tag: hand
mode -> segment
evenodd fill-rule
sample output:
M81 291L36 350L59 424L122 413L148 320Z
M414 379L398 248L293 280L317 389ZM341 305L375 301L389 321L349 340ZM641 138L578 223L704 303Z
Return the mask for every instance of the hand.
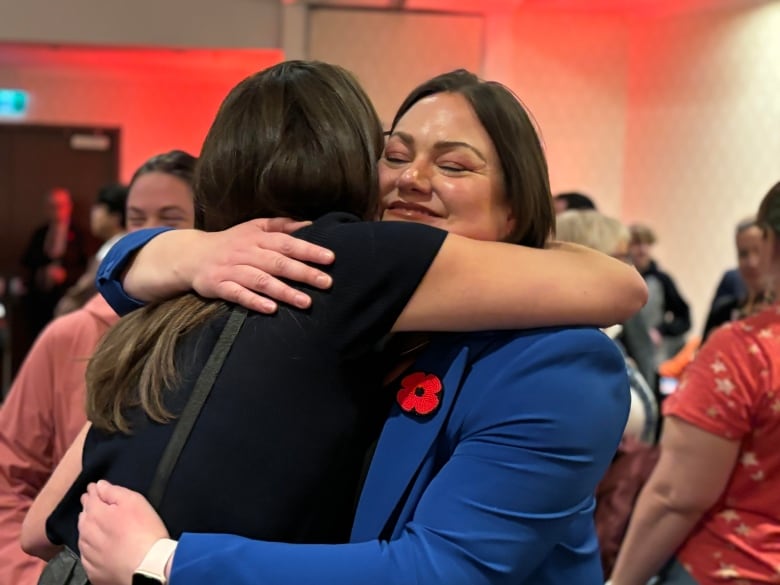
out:
M251 310L263 313L273 313L277 307L276 303L260 295L301 308L306 308L312 303L309 296L279 280L281 278L323 289L329 288L333 282L330 276L304 263L331 264L335 258L332 251L288 235L311 222L298 222L285 218L251 220L224 231L203 234L196 251L190 255L193 261L188 271L193 289L206 298L219 298L239 304Z
M82 510L78 520L79 544L82 562L92 585L131 585L133 573L157 539L168 537L168 531L155 511L142 495L122 487L113 485L102 479L97 484L91 483L81 498Z

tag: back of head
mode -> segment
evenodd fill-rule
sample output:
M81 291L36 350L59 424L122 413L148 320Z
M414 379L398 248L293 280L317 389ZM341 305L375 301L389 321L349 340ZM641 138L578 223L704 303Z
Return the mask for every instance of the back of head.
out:
M565 210L584 210L588 209L593 210L597 209L595 204L589 196L579 192L565 192L557 194L554 198L557 201L561 201L565 203Z
M96 204L101 204L105 206L109 213L119 216L121 226L124 227L126 223L126 205L128 190L127 186L117 183L112 183L104 186L100 189L96 200Z
M353 76L341 67L314 61L287 61L250 76L233 89L222 104L204 143L196 175L196 226L210 231L221 230L251 218L284 216L310 221L330 211L349 212L365 218L374 217L378 199L378 184L376 164L383 148L383 135L378 117L370 101Z
M556 233L557 239L582 245L599 251L608 255L615 255L621 244L626 245L629 239L629 231L620 221L602 214L594 210L570 210L559 214L557 218Z
M292 61L279 64L244 80L226 97L206 138L195 174L196 226L214 232L253 218L285 216L312 220L330 211L342 211L373 218L378 201L377 161L384 144L380 121L367 97L350 73L342 68L317 62ZM221 301L205 301L193 293L155 305L150 305L127 316L108 332L88 368L88 415L97 429L128 431L127 407L139 404L154 421L165 422L172 418L162 399L164 389L178 383L174 349L184 334L225 309ZM136 173L172 171L152 159Z
M391 132L406 112L422 99L438 93L455 93L465 97L493 143L501 163L505 193L515 221L515 229L507 236L507 241L542 248L555 229L554 217L547 165L540 139L531 118L517 97L506 87L498 82L484 81L466 70L460 69L433 78L414 89L401 105L392 122Z

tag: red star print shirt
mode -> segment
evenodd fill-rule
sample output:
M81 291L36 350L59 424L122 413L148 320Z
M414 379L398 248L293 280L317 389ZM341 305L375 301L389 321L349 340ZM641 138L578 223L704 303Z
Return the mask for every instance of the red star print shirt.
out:
M723 497L703 518L677 555L700 585L712 585L726 583L780 583L780 308L770 307L757 315L726 325L714 333L685 372L678 390L664 402L664 415L673 415L715 435L742 442L739 457Z

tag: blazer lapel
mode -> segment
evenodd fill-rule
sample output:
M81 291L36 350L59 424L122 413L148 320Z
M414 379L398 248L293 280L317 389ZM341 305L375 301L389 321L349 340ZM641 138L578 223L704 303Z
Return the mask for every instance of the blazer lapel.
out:
M395 403L380 435L360 497L353 526L351 541L356 542L374 539L378 537L424 460L429 456L431 448L455 401L469 357L469 349L463 345L445 342L431 347L417 360L408 373L420 372L437 376L441 380L442 386L439 409L426 416L404 411Z

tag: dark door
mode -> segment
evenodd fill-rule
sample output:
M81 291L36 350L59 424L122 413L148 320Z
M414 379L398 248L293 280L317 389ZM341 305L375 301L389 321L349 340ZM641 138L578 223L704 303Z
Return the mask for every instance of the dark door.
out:
M66 127L13 124L0 124L0 279L7 283L20 272L20 259L33 231L45 222L44 202L46 193L54 187L64 187L70 191L74 201L73 224L88 237L87 251L93 254L99 244L89 234L89 215L91 206L100 187L118 179L120 130L115 128ZM9 297L9 287L0 286L0 292L6 288L5 301L12 331L11 343L13 370L17 368L31 340L23 338L23 323L17 323L18 311L14 311L15 300Z

